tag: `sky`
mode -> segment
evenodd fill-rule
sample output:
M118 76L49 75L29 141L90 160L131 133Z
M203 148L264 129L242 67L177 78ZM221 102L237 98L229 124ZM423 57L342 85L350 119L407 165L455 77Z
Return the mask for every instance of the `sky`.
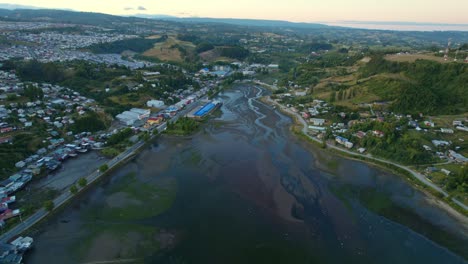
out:
M62 9L72 9L78 11L87 11L121 15L144 14L160 14L186 17L241 18L284 20L298 22L352 21L393 21L443 23L458 24L468 24L468 0L338 0L163 0L58 0L26 0L4 1L0 0L4 3Z

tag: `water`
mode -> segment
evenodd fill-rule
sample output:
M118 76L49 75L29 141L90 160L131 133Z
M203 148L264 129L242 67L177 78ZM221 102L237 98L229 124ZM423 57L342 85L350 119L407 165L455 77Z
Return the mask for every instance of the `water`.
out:
M468 252L467 225L438 207L424 194L415 190L401 178L359 162L347 160L308 146L292 137L289 131L290 119L257 100L266 91L250 86L240 86L221 95L223 102L222 116L205 124L202 131L190 139L164 137L142 153L138 157L42 226L34 234L37 242L34 251L27 257L27 263L84 263L122 259L139 263L430 263L467 263L458 255ZM174 187L176 195L171 197L171 191L161 193L161 188L170 190ZM120 208L137 208L131 213ZM451 247L451 251L431 240ZM169 206L160 201L171 201Z
M381 30L402 31L468 31L468 24L442 24L428 23L392 22L371 22L349 21L344 21L340 22L325 22L324 24L331 26L335 26L352 28L369 29Z

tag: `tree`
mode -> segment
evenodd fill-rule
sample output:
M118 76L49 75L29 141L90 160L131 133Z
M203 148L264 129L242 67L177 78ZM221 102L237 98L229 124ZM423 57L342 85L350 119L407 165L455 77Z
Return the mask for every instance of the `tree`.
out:
M197 45L196 49L197 53L200 53L211 50L215 48L211 43L207 42L201 42L201 43Z
M82 187L85 187L87 185L87 181L86 178L81 178L78 180L78 184Z
M101 172L104 172L108 170L109 168L107 164L104 164L100 166L99 169Z
M90 111L83 117L79 118L75 120L75 124L71 127L71 130L76 133L83 132L96 132L102 130L106 128L105 124L101 119L98 114L92 111Z
M332 103L335 102L336 96L336 92L334 91L332 91L330 95L329 101Z
M344 99L344 91L342 90L341 89L338 93L338 100L340 101Z
M76 185L72 185L70 188L70 192L73 194L76 194L78 191L78 187L77 189Z
M44 202L44 205L43 205L46 210L50 212L51 211L53 210L55 206L53 201L52 200L48 200Z

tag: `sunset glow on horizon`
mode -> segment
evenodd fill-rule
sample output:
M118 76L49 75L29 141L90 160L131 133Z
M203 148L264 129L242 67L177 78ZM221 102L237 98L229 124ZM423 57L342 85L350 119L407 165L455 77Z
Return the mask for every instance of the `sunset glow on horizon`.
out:
M200 0L196 1L190 0L181 0L161 1L147 0L127 1L123 0L97 1L83 0L79 1L65 0L17 0L15 1L7 1L3 3L61 9L72 9L78 11L96 12L119 15L148 14L146 15L161 14L182 17L242 18L261 19L284 20L299 22L339 21L345 20L362 21L393 21L468 24L468 1L452 0L441 1L429 0L358 0L329 0L325 1L313 0L291 0L287 1L263 0L239 0L235 1L229 0Z

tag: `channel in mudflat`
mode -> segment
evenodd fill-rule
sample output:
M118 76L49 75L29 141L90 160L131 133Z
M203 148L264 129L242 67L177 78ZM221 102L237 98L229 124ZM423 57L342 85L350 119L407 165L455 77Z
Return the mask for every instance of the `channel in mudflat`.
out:
M199 132L189 137L163 136L127 164L97 185L63 211L38 227L35 249L28 257L27 263L95 263L117 260L132 263L466 263L468 248L468 228L463 218L447 211L422 192L415 189L401 177L363 163L342 158L299 141L290 132L291 119L257 99L268 92L252 85L239 85L219 95L218 99L223 101L220 114L204 123Z

